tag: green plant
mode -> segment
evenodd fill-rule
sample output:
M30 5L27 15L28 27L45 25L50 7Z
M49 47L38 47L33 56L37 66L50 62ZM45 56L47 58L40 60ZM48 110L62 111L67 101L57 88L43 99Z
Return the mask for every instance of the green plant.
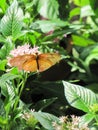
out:
M27 129L49 130L53 130L59 128L63 129L67 129L66 125L70 130L69 123L72 127L75 121L71 119L78 119L77 115L74 115L75 118L68 116L70 116L70 107L75 107L85 112L85 115L81 116L79 121L77 127L85 122L87 123L87 127L84 128L87 129L89 125L90 130L94 125L94 128L98 126L97 111L98 105L97 101L98 85L97 75L98 71L98 43L98 17L97 0L70 0L63 1L65 0L35 0L31 1L25 0L0 0L0 129L5 130L18 129L23 130L21 129L29 130ZM60 62L56 65L45 71L41 73L29 73L22 71L20 71L16 68L10 68L8 65L8 58L11 50L12 50L16 47L24 45L24 44L28 44L32 47L39 47L39 50L43 53L59 52L62 58ZM67 121L62 123L58 116L62 117L62 115L67 116ZM69 81L81 84L84 88L78 85L68 83ZM63 81L63 85L62 84L62 80L66 80L67 82ZM22 49L19 53L22 54ZM30 110L35 108L35 111ZM80 110L77 110L78 115ZM69 102L70 106L68 105L67 101ZM64 84L64 92L63 90L63 86ZM94 92L90 91L93 90Z
M96 94L92 91L88 89L78 85L73 84L63 81L65 96L66 97L68 102L71 106L81 110L85 112L86 114L81 117L81 120L80 125L84 125L82 124L86 123L88 124L94 120L94 122L93 124L92 122L90 127L96 125L98 125L98 118L97 120L98 115L97 111L98 103L97 98L98 98Z
M36 112L30 111L27 105L21 101L20 97L27 78L27 74L26 73L18 72L17 69L14 68L14 69L0 77L0 81L1 93L3 97L4 95L4 99L3 100L1 96L0 103L0 126L2 129L3 130L10 130L14 128L15 129L29 129L29 128L33 130L33 129L35 130L36 129L34 128L39 129L41 128L37 127L39 123L37 122L40 122L44 128L51 129L52 129L52 127L51 123L56 120L58 121L58 118L50 114L41 112Z

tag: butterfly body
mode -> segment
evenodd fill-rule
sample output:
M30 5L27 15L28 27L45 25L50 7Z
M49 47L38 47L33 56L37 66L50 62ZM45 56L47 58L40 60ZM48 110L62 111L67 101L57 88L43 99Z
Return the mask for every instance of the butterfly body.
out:
M35 72L37 71L41 72L46 70L55 64L60 61L60 55L56 53L46 53L40 54L37 53L33 54L26 54L17 56L10 59L9 62L11 66L18 67L19 70L23 70L31 72Z

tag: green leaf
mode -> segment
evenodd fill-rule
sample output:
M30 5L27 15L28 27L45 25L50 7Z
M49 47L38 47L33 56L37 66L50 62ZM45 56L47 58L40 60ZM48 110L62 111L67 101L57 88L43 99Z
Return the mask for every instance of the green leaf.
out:
M49 99L45 99L38 102L36 104L34 107L35 110L40 110L41 111L45 108L52 104L57 98L51 98Z
M2 59L6 59L6 58L11 50L14 48L14 44L12 42L8 41L6 41L6 43L1 47L0 52L0 58Z
M80 6L81 5L81 1L79 0L73 0L75 5Z
M60 31L55 31L53 34L49 35L48 35L41 40L43 41L52 40L53 39L57 37L57 36L61 36L65 34L68 35L66 34L71 34L71 33L76 31L76 29L70 28L69 29L61 30L62 31L58 30Z
M46 33L53 30L58 29L61 27L64 27L68 25L68 23L64 21L58 19L56 20L50 20L52 21L48 20L41 20L36 22L31 25L31 26L33 29L36 24L37 30L38 28L42 30L42 32ZM36 29L36 28L35 27L35 29Z
M5 66L7 62L6 60L0 60L0 70L6 71L5 70Z
M77 15L80 15L80 8L78 7L73 9L70 11L70 18L71 18Z
M89 24L90 25L92 29L91 32L94 32L96 34L97 29L98 31L98 25L95 19L95 18L92 17L88 17L87 20L87 24ZM89 28L87 31L89 32ZM87 32L86 31L86 33L87 33ZM85 34L84 33L84 35L85 35Z
M81 13L80 14L81 18L88 16L94 16L95 14L93 10L90 5L85 5L87 6L83 6L81 9Z
M7 5L6 0L0 0L0 7L1 7L3 12L5 12L6 7Z
M90 4L90 0L81 0L81 6L89 5Z
M4 116L5 115L4 102L0 97L0 115Z
M92 48L92 50L89 50L89 55L86 57L85 62L87 66L89 65L91 61L95 59L98 60L98 46L94 46L96 47Z
M85 60L91 54L92 50L95 48L96 50L97 51L98 48L98 44L95 44L91 46L85 47L85 48L83 48L83 50L81 51L80 56L82 60ZM97 53L97 52L96 53Z
M1 34L0 37L0 42L5 43L6 41L5 36L4 38Z
M12 83L12 81L11 83L10 81L6 83L7 91L9 97L9 101L11 101L15 96L15 89Z
M74 4L76 4L78 6L84 6L89 4L91 2L88 0L74 0Z
M54 122L59 122L59 119L55 116L51 114L43 112L34 112L32 113L36 119L40 122L42 126L48 130L54 130L53 123Z
M80 36L76 35L72 35L73 43L76 45L84 47L90 45L95 44L95 42L93 40L85 38L85 37Z
M21 73L17 67L13 67L12 69L11 67L10 73L16 75L20 75L18 74L22 75L19 73Z
M8 122L8 120L7 119L2 117L1 115L0 117L0 125L2 128L4 124L5 126Z
M4 34L2 35L9 36L11 35L14 39L18 34L20 34L22 26L23 12L21 9L21 8L18 7L18 4L16 0L14 0L14 1L8 9L6 13L1 20L1 25L0 23L1 28L1 32Z
M80 125L82 125L86 123L88 124L89 123L94 119L95 115L91 113L89 113L85 114L85 115L81 117L80 122L81 120Z
M5 97L9 97L11 99L15 96L14 87L12 84L13 83L9 81L17 78L20 78L22 76L9 73L5 73L7 74L3 74L0 78L0 82L1 92Z
M98 53L94 53L96 54L92 54L87 57L85 61L85 64L88 66L89 65L91 61L95 59L96 60L98 60Z
M70 105L81 110L85 112L89 112L89 107L95 103L97 103L97 97L95 93L94 93L90 90L81 86L72 84L67 82L63 81L64 88L65 96L68 101Z
M4 74L0 77L0 83L2 84L6 82L7 81L12 80L17 78L21 78L21 75L15 74L17 75L9 73L6 73Z
M59 9L59 5L57 1L58 0L40 0L38 4L38 11L42 17L43 15L44 18L53 19L57 19L59 14L58 7Z
M21 108L16 108L13 112L13 120L16 120L18 117L18 119L21 118L22 114L22 112L23 112Z

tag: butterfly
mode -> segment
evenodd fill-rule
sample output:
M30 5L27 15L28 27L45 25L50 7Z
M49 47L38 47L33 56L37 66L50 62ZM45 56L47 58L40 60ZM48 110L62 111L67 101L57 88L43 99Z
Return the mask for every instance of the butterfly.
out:
M19 70L24 70L30 72L36 72L36 71L40 72L44 71L48 69L52 66L56 64L56 63L60 61L61 57L58 53L44 53L40 54L36 53L34 54L26 54L17 56L10 59L9 62L12 67L18 67Z

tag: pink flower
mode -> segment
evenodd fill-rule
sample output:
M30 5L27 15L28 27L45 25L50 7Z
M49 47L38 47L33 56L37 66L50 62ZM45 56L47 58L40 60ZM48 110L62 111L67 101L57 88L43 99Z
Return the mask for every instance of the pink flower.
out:
M71 115L71 119L67 116L63 116L59 118L60 122L58 125L56 122L53 122L53 126L55 130L90 130L87 124L85 124L81 126L80 127L80 122L81 118L74 115Z
M21 55L27 54L31 54L40 53L38 50L39 47L37 47L31 48L29 44L24 44L26 45L19 46L10 52L10 55L14 57Z
M26 45L19 46L13 50L11 51L9 55L11 56L7 57L8 63L7 62L8 66L13 66L10 64L10 60L14 57L15 57L27 54L33 54L37 53L40 54L40 52L38 50L39 47L37 47L31 48L29 44L24 44Z

